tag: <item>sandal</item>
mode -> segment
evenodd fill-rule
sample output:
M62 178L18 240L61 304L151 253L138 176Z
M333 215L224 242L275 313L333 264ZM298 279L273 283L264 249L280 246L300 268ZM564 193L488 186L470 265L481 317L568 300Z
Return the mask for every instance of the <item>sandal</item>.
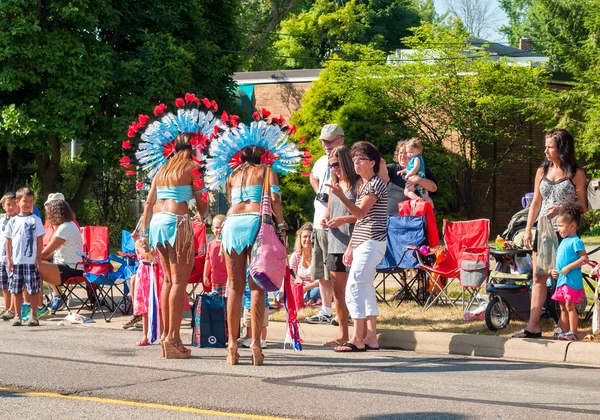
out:
M366 347L360 348L358 347L354 344L350 342L347 342L335 348L334 347L334 352L338 352L342 353L349 352L347 353L354 352L366 352L367 348Z
M140 340L134 344L139 347L146 346L150 345L150 344L147 338L144 338Z
M524 329L522 329L517 333L512 336L512 338L523 338L538 339L542 337L542 333L540 332L534 333Z
M167 360L168 359L185 359L191 357L191 350L183 346L182 342L175 343L175 344L164 341L163 343L165 350Z
M322 343L323 346L336 347L342 346L344 343L338 340L334 339L335 340L329 340Z

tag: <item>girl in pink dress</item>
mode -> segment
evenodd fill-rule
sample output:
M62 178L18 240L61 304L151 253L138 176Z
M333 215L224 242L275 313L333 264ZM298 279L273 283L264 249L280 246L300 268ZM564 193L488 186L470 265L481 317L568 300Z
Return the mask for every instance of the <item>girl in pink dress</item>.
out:
M155 257L152 251L146 251L143 239L137 239L135 243L137 257L139 262L138 268L136 274L133 307L134 315L138 316L141 315L143 319L143 338L136 343L136 346L146 346L150 344L148 340L148 311L150 299L150 289L152 278L151 271L154 270L154 277L158 294L160 296L163 280L163 273L160 264L159 259Z

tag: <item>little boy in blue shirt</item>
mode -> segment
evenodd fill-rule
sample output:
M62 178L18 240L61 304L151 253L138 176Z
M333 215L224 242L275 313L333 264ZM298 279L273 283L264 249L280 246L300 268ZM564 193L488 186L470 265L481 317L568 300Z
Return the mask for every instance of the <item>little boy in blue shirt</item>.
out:
M22 325L21 310L23 302L22 292L25 286L29 295L32 308L37 308L41 302L41 279L39 271L43 241L44 229L41 219L33 214L35 195L30 188L21 188L16 193L17 203L19 207L19 213L9 221L3 234L6 239L6 255L7 259L6 266L8 273L13 273L9 278L8 290L13 296L13 304L15 315L12 322L13 327ZM32 310L27 326L39 326L39 320Z
M6 239L4 236L9 220L17 214L18 210L16 195L14 192L6 192L0 201L0 203L6 214L0 215L0 289L2 290L4 297L4 309L0 314L0 318L4 320L10 320L14 318L14 308L12 308L12 296L8 289L9 275L6 264Z

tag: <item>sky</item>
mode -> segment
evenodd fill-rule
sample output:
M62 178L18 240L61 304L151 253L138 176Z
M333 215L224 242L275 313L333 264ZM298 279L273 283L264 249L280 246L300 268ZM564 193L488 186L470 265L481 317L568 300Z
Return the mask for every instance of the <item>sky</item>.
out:
M486 38L490 41L498 42L501 41L507 41L505 36L497 32L497 29L504 24L508 23L508 19L506 15L502 9L497 5L497 10L498 18L496 22L494 30L490 32L490 35ZM448 10L446 0L434 0L435 7L438 14L442 14Z

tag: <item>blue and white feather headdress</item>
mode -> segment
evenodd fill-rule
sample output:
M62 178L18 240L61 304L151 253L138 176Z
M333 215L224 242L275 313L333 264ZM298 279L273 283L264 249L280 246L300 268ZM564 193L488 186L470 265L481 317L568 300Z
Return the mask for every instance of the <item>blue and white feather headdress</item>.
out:
M177 98L175 102L177 109L176 113L166 112L167 108L166 104L158 104L153 111L158 120L149 123L150 117L146 115L139 115L138 120L133 122L128 128L128 136L131 140L123 141L122 146L126 153L130 150L135 152L131 155L126 154L120 161L125 170L127 175L144 177L136 186L139 190L146 184L150 184L152 179L163 165L176 153L174 141L178 134L192 133L191 147L199 152L193 158L202 169L206 160L205 152L212 137L218 130L219 119L214 114L218 109L217 103L206 98L201 100L191 93L186 93L185 98ZM197 187L204 187L199 171L194 182ZM137 166L137 171L128 169Z
M257 146L267 149L260 162L271 166L277 172L281 174L295 172L300 164L309 165L312 157L308 151L299 149L297 144L290 141L290 137L297 131L295 126L284 125L286 121L281 117L268 119L271 113L263 108L260 115L257 111L253 115L254 120L248 125L238 122L238 118L234 116L228 117L223 115L221 128L210 143L209 156L206 166L207 170L205 179L207 186L210 190L216 190L222 185L236 168L241 165L240 150L247 146Z

